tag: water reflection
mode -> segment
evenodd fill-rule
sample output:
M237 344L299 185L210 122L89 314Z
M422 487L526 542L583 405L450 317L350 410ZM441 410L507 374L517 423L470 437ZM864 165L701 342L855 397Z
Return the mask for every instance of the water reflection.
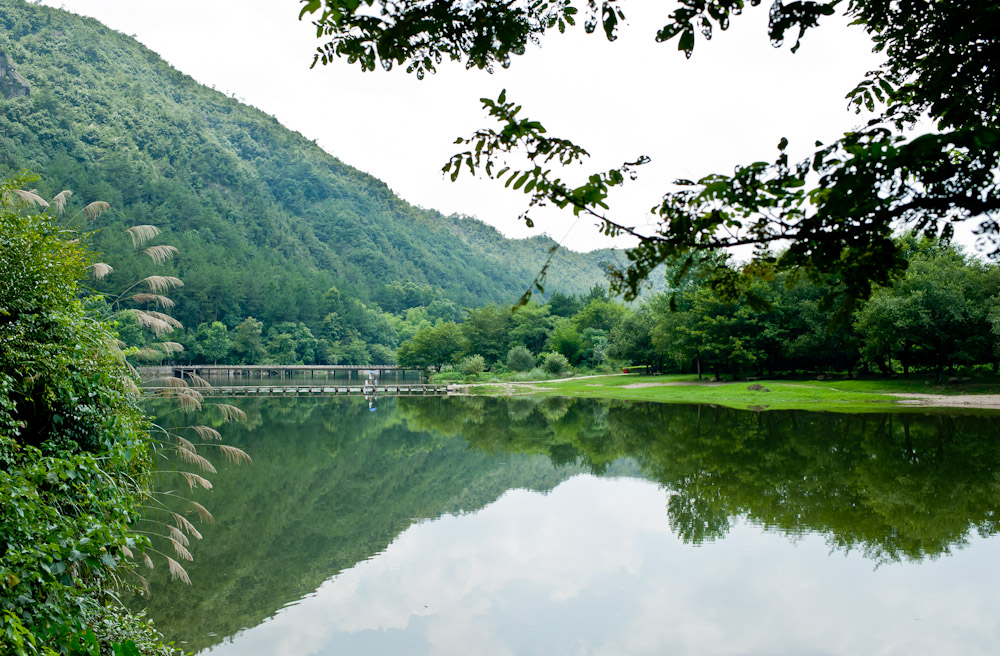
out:
M219 519L197 546L190 590L156 582L149 610L170 636L197 650L256 625L219 649L224 653L491 653L661 653L672 646L682 654L721 651L806 651L820 639L865 650L835 628L881 614L900 626L869 632L924 653L949 636L970 648L1000 642L988 605L996 605L999 587L987 558L997 556L996 544L980 544L967 559L917 564L996 531L1000 465L992 417L951 413L853 416L797 412L751 413L715 408L552 399L382 399L375 414L363 399L241 399L250 421L250 430L229 429L224 439L253 453L253 469L221 470L204 499ZM906 615L920 612L926 625L915 631ZM965 594L960 618L946 606ZM965 571L981 560L987 574ZM830 546L851 556L827 558ZM817 630L795 629L798 620ZM921 586L935 586L932 600Z
M380 555L334 577L297 605L211 649L211 656L350 655L585 654L605 656L679 654L993 654L998 641L995 609L998 579L993 564L1000 551L995 543L929 564L896 564L875 570L859 555L831 557L820 536L802 536L796 544L737 521L727 539L693 549L672 535L663 522L664 492L652 483L577 476L546 495L514 490L473 516L444 518L410 527Z
M591 402L562 398L540 400L525 398L509 402L483 398L455 398L434 406L421 404L400 406L410 425L464 437L473 445L488 452L545 454L555 464L581 462L597 475L621 457L636 460L643 476L671 490L667 511L672 530L688 543L699 544L725 535L734 517L746 517L767 528L793 534L820 532L839 548L858 549L877 561L923 558L947 552L973 534L996 534L1000 491L1000 441L996 440L998 414L965 414L953 412L856 415L794 411L755 413L722 408L617 402Z
M149 600L133 600L134 605L147 608L170 639L186 642L185 649L200 649L268 617L282 607L315 590L327 578L383 551L397 535L418 520L478 510L512 487L548 490L583 467L554 468L545 458L514 455L499 457L470 448L462 439L432 431L414 431L392 398L379 399L379 411L372 413L364 398L234 399L247 414L246 426L218 425L223 441L248 451L255 461L251 466L228 468L220 464L212 490L183 491L212 510L217 522L198 526L205 539L194 545L195 562L184 564L195 584L189 588L169 584L165 566L149 572L153 595ZM161 484L166 490L179 486L178 478L166 476ZM164 407L163 421L179 420Z

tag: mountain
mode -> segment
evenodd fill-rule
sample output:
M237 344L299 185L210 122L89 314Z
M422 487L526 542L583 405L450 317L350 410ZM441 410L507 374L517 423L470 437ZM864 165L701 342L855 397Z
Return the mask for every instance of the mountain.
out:
M174 313L189 327L217 319L233 325L245 316L313 324L322 319L321 297L332 286L367 303L377 299L379 290L395 281L412 281L463 307L511 301L520 296L543 266L553 241L544 236L512 241L478 220L417 208L397 197L384 183L341 162L298 133L285 129L275 118L195 82L136 41L87 18L18 0L0 0L0 176L25 170L38 175L38 192L47 198L64 189L73 190L76 210L95 199L109 202L113 209L95 222L94 246L117 271L104 290L111 292L154 270L133 255L131 242L122 230L130 224L152 224L164 231L160 241L181 249L172 271L187 284L171 296L179 303ZM578 294L605 280L603 265L622 256L614 250L583 254L561 251L553 261L546 288Z

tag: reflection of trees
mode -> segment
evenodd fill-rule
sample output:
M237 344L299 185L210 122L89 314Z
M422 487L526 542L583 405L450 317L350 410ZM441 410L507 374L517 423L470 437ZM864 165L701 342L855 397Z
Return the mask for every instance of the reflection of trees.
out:
M438 431L414 431L405 423L394 398L380 399L378 412L372 413L361 397L348 398L234 399L261 430L249 431L231 425L220 428L224 442L241 447L254 457L254 465L235 469L223 467L211 478L215 489L198 491L193 495L212 510L217 520L214 525L201 527L205 539L192 547L196 560L187 566L194 584L189 588L167 583L167 571L149 571L154 595L148 600L133 600L147 609L170 639L184 637L187 649L200 649L261 621L286 604L316 589L324 580L384 550L398 534L420 519L475 510L489 503L514 486L548 490L579 469L555 470L546 458L498 457L468 447L466 442ZM437 406L439 398L408 399L409 407ZM163 421L184 420L164 412Z
M734 517L745 517L767 528L793 535L814 531L826 535L832 545L845 550L857 549L876 561L915 559L938 555L963 544L974 531L989 536L998 530L995 511L1000 503L1000 445L991 426L996 417L961 414L913 414L847 415L797 411L754 413L719 408L563 399L517 399L510 401L457 398L431 406L399 404L410 423L465 437L473 446L492 452L544 453L556 464L580 461L599 474L616 459L628 457L638 462L643 475L672 490L668 505L670 527L687 542L698 543L725 535ZM478 421L465 421L463 407L475 402Z
M768 528L794 534L813 530L827 535L831 543L843 549L859 549L875 560L918 559L946 552L954 545L961 545L973 530L991 535L996 529L993 516L999 496L993 480L1000 454L992 438L988 418L938 415L840 415L794 412L752 414L716 409L704 420L647 443L641 461L645 472L676 491L667 507L672 525L687 528L716 526L717 531L706 530L701 540L723 534L727 525L718 519L743 515ZM618 415L617 424L624 434L636 435L628 416Z
M413 403L401 397L398 406L411 429L461 436L474 446L484 451L546 455L557 466L582 462L597 474L603 473L609 464L625 455L612 444L605 419L605 407L598 404L582 404L564 397L500 399L481 397L448 397L435 404Z

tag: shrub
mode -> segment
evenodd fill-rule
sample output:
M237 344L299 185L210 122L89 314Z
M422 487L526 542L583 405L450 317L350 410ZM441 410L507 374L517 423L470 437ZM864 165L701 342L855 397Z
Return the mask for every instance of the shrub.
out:
M568 360L562 353L551 352L544 355L542 365L545 372L551 375L562 375L570 372L571 368Z
M0 444L1 535L8 548L0 549L0 605L4 647L10 637L14 653L35 653L37 643L68 654L74 641L99 644L102 653L110 653L114 640L97 620L114 584L133 569L129 555L141 551L147 541L129 527L139 516L139 503L152 467L146 419L139 406L136 388L115 337L106 323L94 320L78 297L78 280L86 273L86 254L73 233L55 224L51 216L13 204L14 184L0 185ZM122 631L142 629L124 615L115 622Z
M515 373L510 380L521 382L532 381L540 381L549 378L549 375L544 372L541 368L535 368L527 372L521 372Z
M506 366L510 371L519 372L529 371L535 366L536 360L535 356L524 346L518 345L511 348L508 353L506 359Z
M460 362L457 369L464 375L469 376L481 373L485 370L486 366L485 358L481 355L476 354L465 357Z

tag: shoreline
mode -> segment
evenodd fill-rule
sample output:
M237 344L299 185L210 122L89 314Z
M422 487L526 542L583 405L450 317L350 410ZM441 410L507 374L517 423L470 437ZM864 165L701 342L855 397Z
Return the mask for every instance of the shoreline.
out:
M926 386L918 381L897 379L866 381L848 380L826 381L796 381L766 380L738 382L714 382L691 380L686 376L660 377L614 374L538 381L514 381L479 383L458 383L451 386L455 394L495 396L518 396L531 395L613 399L668 403L712 404L757 411L794 409L841 412L878 412L908 409L956 409L1000 411L1000 385L989 382L962 386L952 394L910 390L917 385Z

